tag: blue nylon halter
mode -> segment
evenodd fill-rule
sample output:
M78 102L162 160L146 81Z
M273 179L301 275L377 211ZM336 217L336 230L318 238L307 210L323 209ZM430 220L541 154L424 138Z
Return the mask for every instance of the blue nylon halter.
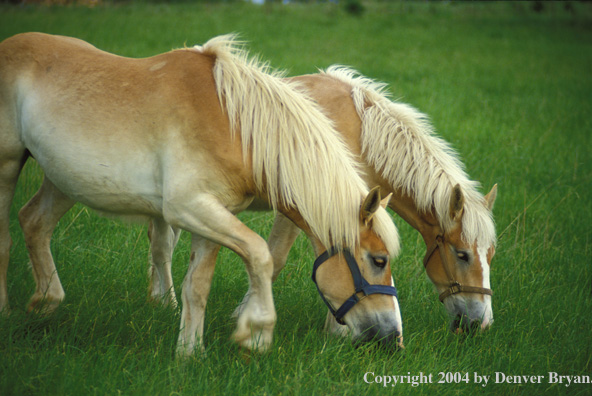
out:
M313 267L312 278L322 299L325 303L339 324L345 325L343 318L350 309L357 303L367 296L374 294L382 294L394 296L398 299L397 291L394 286L378 285L370 285L362 275L355 259L348 249L340 250L331 248L320 255L315 261ZM316 273L319 266L333 256L341 252L344 255L353 279L355 290L354 294L350 297L336 310L324 296L319 287L316 281ZM363 293L362 298L358 297L358 293Z

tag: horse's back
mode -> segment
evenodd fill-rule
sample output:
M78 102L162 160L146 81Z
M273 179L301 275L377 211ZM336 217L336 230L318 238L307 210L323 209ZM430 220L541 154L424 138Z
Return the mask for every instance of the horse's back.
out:
M85 42L74 38L36 33L28 33L15 36L0 43L0 93L6 113L18 119L14 126L23 142L32 153L41 142L35 138L51 131L53 138L66 137L81 140L108 143L115 138L120 144L129 140L138 146L149 143L160 144L174 133L185 139L200 138L199 131L204 129L224 132L227 122L220 107L211 70L215 59L191 50L179 50L141 59L128 58L104 52Z
M0 52L3 56L10 55L16 56L39 51L43 49L49 51L60 48L67 48L73 50L79 49L98 50L91 44L80 39L66 36L54 35L36 32L28 32L14 35L0 42Z
M160 96L172 93L177 97L180 91L191 89L214 88L213 80L210 76L214 60L195 51L187 50L173 51L148 58L137 59L123 57L100 50L90 44L75 38L37 33L24 33L9 38L0 43L0 76L5 87L13 83L28 80L38 88L40 84L59 88L62 96L82 93L73 89L92 89L95 97L108 90L111 97L128 97L135 100L134 95L142 97L149 91L157 92ZM105 106L113 102L107 99ZM68 90L71 85L73 90Z
M100 51L88 43L78 39L62 36L57 36L41 33L22 33L8 38L0 43L0 83L4 89L8 88L9 83L13 83L18 79L26 77L32 78L38 73L53 63L64 59L73 54L83 51L94 51L98 52Z

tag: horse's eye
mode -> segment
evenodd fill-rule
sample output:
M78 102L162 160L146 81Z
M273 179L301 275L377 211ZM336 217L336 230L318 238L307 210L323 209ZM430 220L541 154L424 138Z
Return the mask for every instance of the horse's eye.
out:
M468 253L462 251L458 251L457 253L457 257L462 261L466 262L467 264L469 261L469 257Z
M383 268L387 265L388 261L388 257L384 256L372 256L373 264L379 268Z

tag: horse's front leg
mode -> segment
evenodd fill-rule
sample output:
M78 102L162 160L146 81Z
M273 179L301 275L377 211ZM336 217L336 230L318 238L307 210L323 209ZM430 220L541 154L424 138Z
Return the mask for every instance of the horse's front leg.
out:
M173 251L179 239L180 233L180 229L172 227L161 218L156 218L151 221L148 229L148 233L151 249L151 264L149 270L149 296L152 300L162 302L173 307L177 307L177 302L173 284L171 268Z
M275 281L286 264L288 255L291 248L301 231L294 223L281 213L277 213L273 226L268 239L268 244L273 260L273 281ZM232 316L236 318L240 315L249 298L249 292L243 298L242 302L236 308Z
M56 267L50 249L50 240L56 225L61 217L72 207L75 202L66 196L53 185L48 179L44 178L42 185L37 193L19 212L19 219L24 235L31 263L33 275L36 283L36 290L29 302L27 310L40 312L45 314L54 311L64 298L65 294L58 276Z
M245 263L249 279L249 291L250 297L238 318L237 328L232 337L241 346L251 350L265 351L270 347L273 336L273 330L276 320L276 314L273 302L272 287L273 261L265 240L247 227L213 196L208 194L201 194L190 200L175 200L178 204L165 207L165 220L174 226L185 229L214 243L228 247L239 255ZM196 300L190 298L185 301L185 296L195 295L193 289L201 286L186 280L195 276L196 267L192 267L192 272L187 274L183 287L183 318L182 326L187 327L189 321L196 320L190 317L193 304L199 304ZM197 326L193 326L179 341L178 349L182 355L192 352L182 344L192 345L187 339L195 336ZM197 256L198 251L191 253Z

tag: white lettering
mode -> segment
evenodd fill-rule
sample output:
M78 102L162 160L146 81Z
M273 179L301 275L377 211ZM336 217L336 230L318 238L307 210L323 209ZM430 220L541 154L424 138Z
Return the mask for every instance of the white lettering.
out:
M506 376L502 373L500 372L496 372L495 375L495 383L501 383L505 382L505 380Z
M548 372L547 376L543 375L512 375L501 372L495 372L494 380L492 375L482 375L474 371L472 383L485 387L490 383L500 383L520 385L523 384L542 384L546 379L548 384L561 384L568 388L573 384L592 384L592 376L588 375L561 375L556 372ZM417 387L423 384L434 383L433 374L426 374L422 372L412 374L411 372L401 375L377 375L373 372L366 372L363 377L364 382L368 384L376 383L382 385L382 387L394 387L398 384L403 384L413 387ZM437 383L458 383L463 382L470 383L470 373L454 372L439 372Z
M496 378L495 383L521 384L525 384L529 383L536 384L540 384L543 380L544 376L540 375L507 375L503 373L496 372ZM555 373L549 373L550 383L554 383L556 377L552 377L551 374L557 374Z
M488 375L484 375L482 376L475 372L474 374L474 378L473 382L477 384L482 384L482 387L486 387L487 384L490 376Z
M564 380L566 382L565 386L568 387L570 386L572 379L575 376L564 375L560 375L555 372L549 372L549 383L553 384L554 383L564 384Z

